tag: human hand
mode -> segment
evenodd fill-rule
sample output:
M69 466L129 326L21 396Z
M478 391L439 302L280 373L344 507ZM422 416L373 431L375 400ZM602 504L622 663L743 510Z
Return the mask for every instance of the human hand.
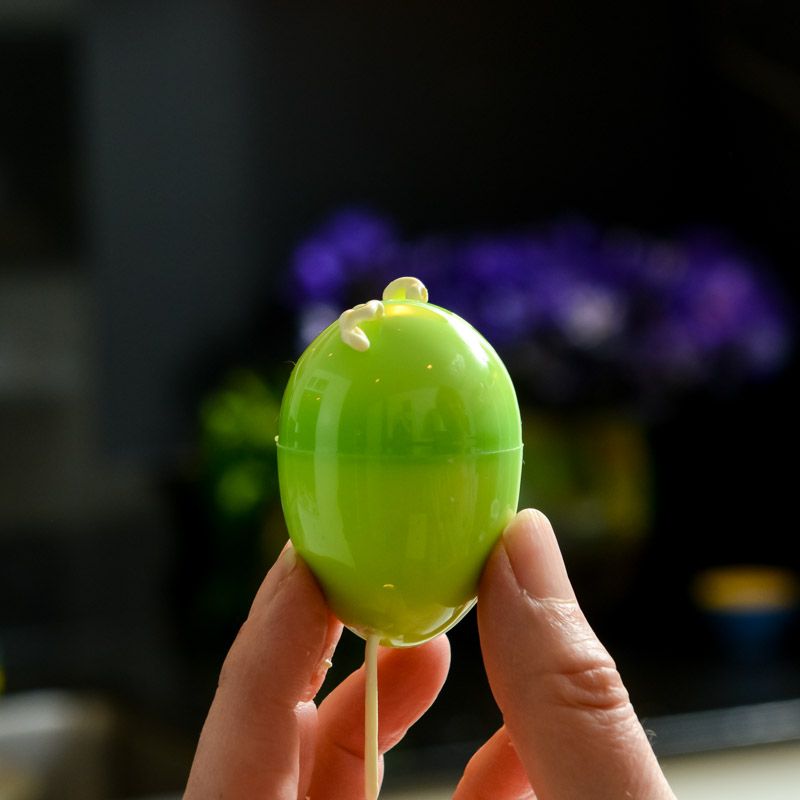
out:
M491 688L503 714L504 726L473 756L455 793L454 800L528 800L674 800L611 657L597 639L578 606L550 523L540 512L529 510L519 513L506 530L484 569L479 591L478 620L484 661Z
M587 800L674 800L610 657L594 635L578 607L550 524L539 512L525 511L516 516L488 561L480 584L478 616L486 672L506 724L471 758L453 800ZM262 797L290 800L305 797L348 800L363 796L363 740L364 672L362 667L335 689L317 709L313 702L342 629L329 612L317 584L289 545L262 584L247 620L226 659L216 695L200 739L184 800ZM380 753L392 747L433 702L446 678L450 648L444 635L429 643L406 650L380 650Z
M322 683L343 627L327 609L321 590L303 562L297 557L289 544L260 586L248 617L225 660L214 699L200 738L183 800L227 800L319 798L323 800L353 800L364 796L364 667L345 679L317 708L313 699ZM381 754L394 745L433 702L446 678L450 656L448 639L444 635L421 646L407 649L380 648L378 660L380 721L379 748Z

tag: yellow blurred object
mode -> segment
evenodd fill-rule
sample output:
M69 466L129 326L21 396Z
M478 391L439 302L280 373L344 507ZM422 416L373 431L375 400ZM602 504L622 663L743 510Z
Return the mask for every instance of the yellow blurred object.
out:
M564 545L593 543L603 552L616 543L638 543L648 535L651 519L652 481L650 455L644 431L640 423L621 413L595 411L591 412L558 414L527 410L523 414L523 432L525 452L520 506L530 505L543 509L553 521Z
M751 565L742 565L713 568L699 573L694 580L693 593L698 606L707 611L773 609L789 609L796 606L800 595L800 584L796 575L787 569L775 567Z
M524 463L519 507L531 506L541 509L553 521L574 584L578 589L585 607L595 619L618 608L624 603L639 568L642 549L648 538L652 514L652 463L646 433L641 421L619 410L598 408L565 410L524 409L523 415Z
M41 800L45 796L44 789L36 778L27 771L22 771L10 765L0 761L0 800Z

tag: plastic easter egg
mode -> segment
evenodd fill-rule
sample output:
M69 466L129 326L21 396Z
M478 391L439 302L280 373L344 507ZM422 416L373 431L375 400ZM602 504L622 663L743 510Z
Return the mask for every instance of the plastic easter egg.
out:
M278 464L282 504L292 543L317 577L335 614L351 629L365 638L378 635L382 645L407 646L425 642L453 626L475 603L478 579L488 554L517 507L522 457L520 413L513 385L505 367L490 344L462 318L427 301L427 290L414 278L402 278L388 285L383 302L375 300L349 311L319 335L295 365L282 401L278 442Z

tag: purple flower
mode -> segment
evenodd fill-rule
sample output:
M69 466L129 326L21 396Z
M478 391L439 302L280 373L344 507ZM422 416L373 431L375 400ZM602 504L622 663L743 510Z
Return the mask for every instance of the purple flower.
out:
M350 209L333 216L296 249L292 264L305 340L330 322L352 294L356 303L375 297L390 279L404 274L417 276L428 286L433 303L439 301L474 325L504 352L515 354L516 363L532 371L532 384L567 386L576 395L590 391L593 380L650 395L715 381L716 376L759 377L775 371L785 362L792 343L789 314L765 270L725 238L704 231L666 242L635 231L604 231L583 220L563 220L538 230L476 235L463 238L433 236L404 242L390 221L372 212Z
M341 301L348 284L355 278L378 270L391 253L395 237L394 227L389 221L372 212L355 209L346 209L336 214L296 248L292 261L292 273L296 290L303 299L321 303Z
M363 267L380 256L385 247L394 241L396 236L394 225L388 220L372 212L356 209L346 209L334 215L320 230L318 236L336 250L344 260Z
M295 277L306 299L314 301L321 301L337 295L347 280L346 266L337 251L327 243L315 240L311 240L297 248L294 257L293 271Z

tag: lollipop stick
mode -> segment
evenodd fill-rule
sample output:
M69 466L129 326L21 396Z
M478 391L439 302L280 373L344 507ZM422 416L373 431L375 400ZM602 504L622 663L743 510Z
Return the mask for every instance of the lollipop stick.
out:
M365 745L364 749L365 767L365 794L366 800L377 800L379 791L378 713L377 653L380 636L373 634L366 639L365 658L366 682L365 687Z

